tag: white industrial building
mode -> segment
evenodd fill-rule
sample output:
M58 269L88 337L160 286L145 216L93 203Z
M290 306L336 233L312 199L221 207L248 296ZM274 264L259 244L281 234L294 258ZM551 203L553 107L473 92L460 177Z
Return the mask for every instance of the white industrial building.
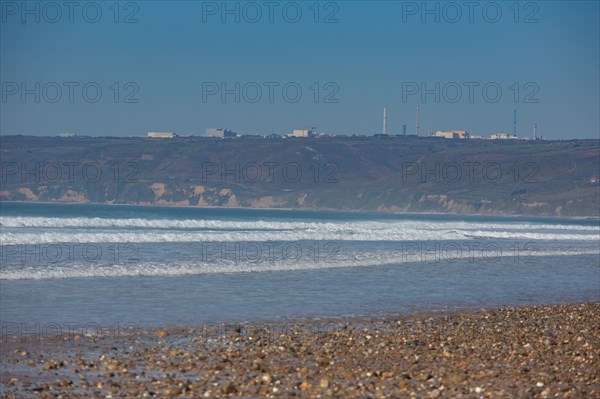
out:
M206 131L206 135L209 137L228 138L233 137L237 137L237 134L229 130L221 128L207 128Z
M466 139L470 137L468 132L467 131L457 130L453 130L451 131L437 131L435 134L436 137L443 137L449 139Z
M289 133L288 137L301 137L305 138L309 137L313 137L317 136L317 132L315 127L313 127L309 130L296 129L292 131L294 132L290 134Z
M173 139L176 135L172 132L148 132L147 137L150 138Z
M501 139L518 139L518 137L516 135L507 133L495 133L490 136L490 139L494 140Z

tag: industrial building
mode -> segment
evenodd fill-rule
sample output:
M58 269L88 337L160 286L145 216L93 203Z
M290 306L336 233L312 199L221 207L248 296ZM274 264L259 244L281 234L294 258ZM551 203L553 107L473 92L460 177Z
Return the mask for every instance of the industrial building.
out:
M467 139L471 137L467 131L457 130L453 130L451 131L437 131L435 134L436 137L443 137L449 139Z
M516 133L517 121L517 113L515 109L513 113L513 133L497 133L493 134L489 137L472 134L465 130L453 130L443 131L439 130L433 133L431 128L429 128L427 137L437 137L449 139L460 139L483 140L489 139L498 140L519 139ZM383 107L383 118L382 133L374 134L373 137L388 137L388 107ZM421 125L420 116L421 107L417 104L416 111L416 118L415 135L419 138ZM288 136L292 137L307 137L307 131L294 131L294 134ZM533 127L532 139L535 140L542 139L537 136L537 122ZM402 136L407 136L407 127L404 123L402 126ZM352 137L359 137L360 135L353 134ZM398 133L395 137L401 137Z
M301 130L297 129L293 130L293 133L289 134L288 137L302 137L304 138L313 137L317 136L317 132L315 127L313 127L309 130Z
M515 134L503 133L495 133L490 136L490 139L494 140L503 139L501 140L510 139L518 139L518 138Z
M148 132L147 137L150 138L173 139L176 135L172 132Z
M208 137L229 138L237 137L237 133L231 131L226 129L220 128L209 128L205 130Z

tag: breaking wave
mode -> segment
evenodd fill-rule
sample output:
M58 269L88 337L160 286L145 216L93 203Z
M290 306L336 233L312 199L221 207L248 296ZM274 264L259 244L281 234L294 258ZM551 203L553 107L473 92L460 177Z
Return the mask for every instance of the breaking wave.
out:
M523 223L426 222L422 221L371 221L333 222L261 221L125 219L81 218L5 217L1 217L2 228L0 235L0 243L5 245L20 244L37 244L66 242L81 243L147 243L184 242L282 241L321 240L356 241L404 241L427 240L497 239L512 239L578 241L600 240L600 226L558 225Z
M289 259L277 262L246 260L222 260L211 262L196 260L180 261L175 263L155 262L145 262L121 264L109 264L101 265L83 262L65 265L32 265L22 268L0 270L0 280L31 280L105 277L131 277L135 276L160 277L212 274L222 274L287 271L338 268L367 267L423 263L448 265L461 260L481 264L496 262L500 258L514 257L514 252L507 250L502 252L474 251L462 251L453 253L448 257L444 257L443 253L435 251L406 251L349 253L319 261L303 259L299 260ZM512 259L525 265L538 261L535 258L553 256L600 255L600 249L579 249L577 250L538 250L527 253L520 260Z
M353 228L382 229L402 227L427 229L434 230L439 228L474 229L546 230L565 230L592 231L600 233L600 226L589 226L566 224L503 223L455 222L396 221L342 222L316 222L272 221L201 220L189 219L182 220L172 219L155 219L133 218L126 219L108 218L86 218L82 217L72 218L40 217L14 217L0 217L0 225L4 227L17 228L23 227L46 228L129 228L156 229L234 229L257 230L281 230L346 227Z

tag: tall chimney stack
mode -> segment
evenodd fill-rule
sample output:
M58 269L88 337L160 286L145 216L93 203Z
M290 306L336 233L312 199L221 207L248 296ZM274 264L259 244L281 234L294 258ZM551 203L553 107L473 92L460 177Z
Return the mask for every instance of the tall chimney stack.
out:
M383 114L383 134L387 134L387 107L384 107Z
M418 104L417 106L416 113L416 135L418 138L419 134L419 113L420 109Z

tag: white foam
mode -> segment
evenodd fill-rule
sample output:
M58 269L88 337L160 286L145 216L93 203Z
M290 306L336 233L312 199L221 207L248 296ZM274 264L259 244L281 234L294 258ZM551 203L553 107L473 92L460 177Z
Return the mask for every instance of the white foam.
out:
M291 242L298 241L347 242L353 247L352 242L471 242L479 241L503 243L505 239L522 243L529 242L554 243L579 249L575 251L542 250L525 254L532 256L568 256L580 254L599 253L600 226L582 226L574 224L540 224L525 222L426 221L418 220L357 221L233 220L205 220L86 218L4 217L0 218L0 245L15 245L75 243L95 244L106 243L162 243L247 242ZM0 280L118 276L161 276L221 273L254 272L342 267L372 266L413 262L436 262L436 255L390 252L388 246L386 250L360 245L361 249L334 260L283 262L199 262L195 260L173 259L158 263L144 261L130 264L96 265L90 263L59 265L42 265L28 264L0 268ZM501 256L511 256L510 250ZM473 256L461 253L458 257Z
M0 216L0 223L1 227L16 228L34 227L39 228L129 228L152 229L210 229L276 230L321 229L333 229L338 227L356 229L386 230L390 228L415 228L436 230L441 229L499 229L522 230L555 230L586 231L600 232L600 226L586 226L567 224L545 224L497 222L493 223L444 221L401 221L397 220L379 221L338 221L316 222L275 221L196 220L192 219L181 220L173 219L150 219L134 218L128 219L106 218L93 218L13 217Z
M1 217L0 244L38 244L66 242L71 243L111 243L124 242L129 243L160 242L269 241L330 240L343 241L396 241L451 240L490 238L575 241L600 240L600 226L560 225L521 223L505 223L406 221L330 221L324 222L268 221L174 220L78 218L9 217Z
M375 231L367 230L359 231L352 229L318 230L280 231L255 231L179 232L160 231L126 232L69 232L65 231L33 233L0 233L0 244L5 245L29 244L72 243L139 243L226 242L254 241L258 242L275 241L402 241L488 239L494 238L528 240L565 241L599 241L600 237L596 234L570 234L519 232L509 232L445 230L397 230Z
M344 254L326 260L314 261L303 259L296 261L291 260L278 262L262 261L257 262L220 260L219 262L185 261L172 264L153 262L148 262L129 264L118 264L99 266L95 264L85 263L57 267L39 266L28 266L24 268L4 269L0 271L0 280L60 279L106 277L151 276L161 277L212 274L226 274L237 273L304 270L358 267L372 267L390 265L401 265L411 263L438 263L443 265L462 260L478 265L488 262L497 262L499 257L511 262L519 263L525 267L535 261L535 257L550 256L600 255L600 249L580 249L578 250L543 250L521 253L517 259L511 250L500 251L461 251L448 254L438 251L417 251L373 252L369 251Z
M187 242L229 242L252 241L260 242L275 241L301 241L305 240L326 241L408 241L429 239L434 240L458 240L466 238L464 234L458 231L450 232L429 232L410 230L391 232L365 231L358 231L351 229L322 230L317 229L313 230L281 231L251 231L181 232L160 231L128 232L100 232L96 233L80 232L65 232L21 233L0 233L0 242L4 245L30 244L69 243L178 243Z

